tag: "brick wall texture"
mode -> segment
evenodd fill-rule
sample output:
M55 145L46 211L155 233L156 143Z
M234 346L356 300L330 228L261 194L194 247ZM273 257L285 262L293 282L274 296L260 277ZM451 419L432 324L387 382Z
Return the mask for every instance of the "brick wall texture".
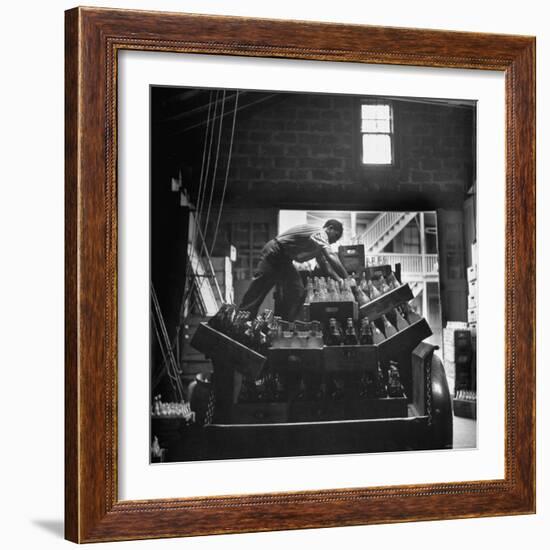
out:
M363 166L360 162L359 103L357 97L298 94L278 94L275 98L238 112L229 174L227 200L232 204L283 206L294 205L353 205L354 209L369 208L425 208L452 207L462 203L465 191L473 183L473 136L474 112L471 107L438 105L399 101L394 101L395 165L390 167ZM229 123L224 124L221 152L228 153ZM217 186L225 174L224 159L218 170Z

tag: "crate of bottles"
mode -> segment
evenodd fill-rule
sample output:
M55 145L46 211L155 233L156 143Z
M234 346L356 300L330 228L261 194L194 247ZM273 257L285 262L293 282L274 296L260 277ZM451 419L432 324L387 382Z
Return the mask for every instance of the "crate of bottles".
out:
M477 413L477 396L475 390L458 390L453 399L453 408L455 416L457 416L465 418L476 419Z
M390 276L392 274L392 270L391 265L387 264L380 265L369 265L363 270L361 272L367 280L379 279L377 278L383 277L385 278Z
M215 366L227 366L232 368L244 375L257 378L264 367L266 362L267 357L241 343L227 335L213 328L206 323L200 323L191 341L191 345L206 356L211 359Z
M363 305L359 308L359 318L367 317L371 320L378 319L381 315L386 314L392 311L398 306L412 300L414 297L408 284L404 284L396 287Z
M349 316L356 320L358 315L358 303L354 292L352 286L354 282L350 279L339 283L329 278L321 277L308 277L306 287L306 297L305 301L306 307L304 314L311 321L319 321L323 326L327 326L329 318L336 317L340 322L344 322Z
M309 305L309 316L310 320L315 320L320 322L323 327L327 327L331 318L336 318L340 323L344 323L348 318L352 318L355 322L358 318L358 304L354 301L339 301L337 302L314 302Z
M268 350L267 357L270 371L286 373L288 371L293 371L302 372L306 371L321 372L323 367L323 348L281 348L273 347Z
M277 317L270 327L269 338L269 344L271 348L296 349L321 349L323 346L323 331L320 321L305 322L301 321L288 322Z
M348 273L360 273L365 265L365 248L363 244L357 245L339 246L338 253L341 262Z
M394 363L382 368L377 365L373 371L360 370L325 373L321 385L311 387L306 385L305 390L297 394L295 398L290 398L289 415L289 420L294 422L317 421L331 421L355 419L386 418L406 417L408 414L407 397L400 379L398 365Z
M289 405L287 386L283 387L281 377L271 372L267 369L260 378L240 377L232 395L231 406L227 408L224 421L228 423L241 424L274 423L287 422ZM219 415L216 420L220 421Z
M322 367L323 334L321 325L319 321L307 322L298 321L292 322L277 319L276 325L272 325L272 330L269 337L270 346L267 352L268 362L270 371L274 372L285 371L289 369L300 371L307 370L320 371Z
M424 318L418 317L418 319L402 329L396 332L378 344L379 361L382 361L397 357L402 353L413 349L421 342L433 334L427 322Z
M340 345L338 346L325 346L323 353L323 357L324 371L329 373L347 371L351 372L370 371L376 371L378 360L378 350L376 345Z

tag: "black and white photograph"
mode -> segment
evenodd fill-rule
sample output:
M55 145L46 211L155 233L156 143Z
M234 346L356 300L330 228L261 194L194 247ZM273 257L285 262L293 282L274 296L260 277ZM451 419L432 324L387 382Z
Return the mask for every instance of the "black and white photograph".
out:
M500 550L546 549L550 516L549 436L547 298L550 193L544 183L550 170L547 94L550 90L550 45L546 4L527 0L518 9L468 0L458 5L426 0L392 3L224 0L93 0L84 6L67 0L55 3L30 1L4 7L3 49L2 124L5 145L2 166L3 301L3 365L7 373L3 439L4 548L62 550L70 544L116 544L162 550L185 543L185 550L378 547L457 550L488 543Z
M471 100L150 86L151 209L150 302L151 463L400 451L476 448L476 268L476 102Z

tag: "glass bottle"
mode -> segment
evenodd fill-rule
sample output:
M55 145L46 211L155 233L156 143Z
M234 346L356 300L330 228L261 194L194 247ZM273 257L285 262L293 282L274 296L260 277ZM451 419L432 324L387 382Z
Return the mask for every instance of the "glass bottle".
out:
M386 277L386 281L390 289L394 289L399 288L400 284L392 271L390 274Z
M386 316L387 315L382 315L382 319L384 324L384 330L386 338L389 338L397 333L397 331L395 327L390 323Z
M361 288L360 286L356 286L354 287L353 287L352 291L359 305L359 307L361 307L367 304L370 300L367 295Z
M363 272L359 285L358 285L360 289L364 292L368 292L368 283L366 278L366 274L367 273Z
M323 302L324 302L328 301L328 297L326 280L322 276L319 280L319 282L318 301Z
M340 297L338 291L337 292L335 281L331 280L329 280L327 284L327 297L328 301L335 302L340 300Z
M346 323L346 327L344 337L344 342L343 340L344 345L358 345L358 340L354 324L352 318L348 318Z
M370 326L372 331L373 344L378 344L382 342L386 339L384 335L373 322L370 322Z
M408 303L405 303L401 306L404 312L405 317L409 324L412 324L420 320L421 320L422 317L415 311L412 308Z
M355 301L354 294L353 295L351 284L349 279L345 279L343 285L344 289L342 299L345 301Z
M384 294L390 291L391 289L387 283L386 282L383 276L380 276L379 281L379 289L382 294Z
M409 325L403 316L399 311L397 308L393 310L396 318L396 327L398 331L401 331L408 327Z
M387 395L387 391L385 382L385 378L382 370L379 365L377 368L376 380L375 385L375 394L377 398L385 398Z
M403 387L400 379L400 375L398 367L396 362L390 361L390 365L388 370L387 379L388 380L387 387L388 397L403 397Z
M337 346L341 344L342 340L341 333L335 318L330 318L329 323L328 332L326 340L326 346Z
M306 294L305 303L307 304L311 303L315 301L314 289L312 280L308 276L308 281L306 287Z
M368 288L371 301L381 296L381 292L375 287L371 279L368 282Z
M373 345L373 336L372 329L369 322L368 318L364 318L361 323L361 327L360 331L359 342L362 345Z

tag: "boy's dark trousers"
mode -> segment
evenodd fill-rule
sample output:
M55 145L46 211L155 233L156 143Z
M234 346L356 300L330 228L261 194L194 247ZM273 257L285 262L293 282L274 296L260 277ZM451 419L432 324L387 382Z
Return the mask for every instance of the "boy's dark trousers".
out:
M291 259L285 255L280 244L276 239L272 239L263 248L259 262L255 270L253 279L241 302L239 308L250 312L252 318L256 317L259 309L267 294L275 285L279 285L281 292L277 292L274 315L281 316L283 320L294 321L305 299L306 293L300 274L294 266Z

